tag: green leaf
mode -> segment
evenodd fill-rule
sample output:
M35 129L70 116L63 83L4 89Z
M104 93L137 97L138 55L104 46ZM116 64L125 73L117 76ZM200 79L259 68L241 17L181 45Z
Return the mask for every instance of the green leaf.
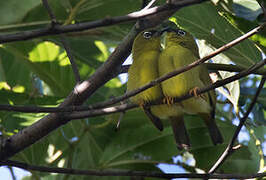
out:
M232 3L228 1L227 2L223 1L223 3L227 3L226 4L226 8L225 5L221 3L217 5L220 11L221 11L220 14L229 22L234 26L243 32L246 33L252 29L260 25L259 21L260 22L264 22L263 17L262 20L259 20L261 15L263 16L263 14L262 13L259 17L258 15L261 11L259 4L254 0L250 1L251 0L235 0L236 3ZM250 39L254 41L260 47L262 52L266 52L266 45L265 40L266 36L266 32L265 30L261 30L260 32L250 37ZM256 16L258 20L253 19L255 18Z
M124 116L120 129L117 133L112 136L112 139L106 148L100 161L100 165L103 167L130 168L139 169L139 170L143 168L147 170L155 169L154 165L162 161L170 160L173 155L176 155L177 151L173 138L171 137L172 133L170 128L165 128L164 132L159 132L147 119L142 112L136 111L130 111ZM161 149L157 149L158 146ZM160 152L164 152L163 154Z
M47 84L54 94L58 95L65 96L73 89L75 82L73 72L71 67L67 56L65 51L57 45L53 43L47 41L43 42L29 41L27 42L22 42L9 44L4 46L5 50L11 55L10 59L15 57L19 62L16 62L16 68L20 68L26 66L29 70L33 72L43 81ZM90 64L94 64L93 61L98 61L95 59L90 59L91 56L94 56L100 53L94 45L93 45L90 51L93 52L88 56L83 57L82 51L79 51L79 53L74 53L78 58L83 60L86 59L86 61L91 60ZM89 73L92 73L93 69L84 64L80 64L80 69L82 77L87 77ZM74 45L75 43L73 43L74 50L79 47ZM18 63L23 65L21 66L17 66ZM8 63L4 61L3 63ZM30 76L30 74L27 75Z
M56 106L61 100L60 98L56 97L42 96L38 97L38 96L34 97L24 93L15 93L10 91L0 90L0 103L3 104L22 105L26 105L47 106ZM5 132L12 133L15 131L19 130L30 125L41 118L47 114L45 113L27 113L13 112L9 112L1 111L0 114L0 123L4 128Z
M174 16L176 19L178 24L193 34L196 38L205 40L214 47L218 48L233 40L242 35L241 31L240 31L226 20L226 19L219 15L214 5L210 3L202 3L202 4L184 8L178 11ZM230 58L230 60L239 65L243 67L247 67L261 60L261 54L255 46L253 42L248 39L239 44L224 52L225 55Z
M238 102L240 94L240 88L239 81L234 81L232 82L227 84L223 87L216 88L216 90L226 97L233 105L236 112L238 112ZM198 42L200 57L204 57L206 56L215 50L216 49L211 46L212 45L206 44L204 40L200 40L196 41ZM232 63L228 57L222 53L221 53L211 59L212 61L216 63L227 64L232 64ZM218 71L219 75L218 77L222 76L220 77L223 79L227 78L229 77L235 75L235 73L224 71ZM211 77L213 82L216 82L218 79L216 74L216 78L212 78L212 75Z
M251 21L255 20L262 11L260 5L254 0L234 0L235 3L232 4L234 12L236 15L236 16L244 18L250 21Z
M249 98L255 97L254 96L257 90L257 88L248 88L244 87L240 89L241 93L241 97L246 98L248 97ZM258 103L260 103L264 108L265 110L266 106L266 88L263 88L261 91L260 95L258 97Z
M259 163L258 161L253 161L252 155L248 148L249 147L243 146L229 157L225 162L218 170L217 172L224 173L239 173L244 174L257 172ZM208 171L217 160L218 158L223 152L222 148L225 149L227 145L219 145L220 147L219 149L218 146L210 148L203 148L195 150L192 150L193 155L196 160L196 166L204 170Z
M20 60L19 58L15 57L2 48L0 48L0 53L1 59L0 57L1 74L1 78L0 78L2 82L7 82L9 89L13 89L12 88L17 86L21 86L24 88L24 92L34 92L33 82L33 78L31 74L30 69L25 65L24 64L18 65Z
M16 23L22 20L25 15L32 9L36 7L38 5L40 5L40 1L32 0L27 0L27 4L23 1L10 0L8 1L1 1L0 4L0 25L10 24L12 23Z

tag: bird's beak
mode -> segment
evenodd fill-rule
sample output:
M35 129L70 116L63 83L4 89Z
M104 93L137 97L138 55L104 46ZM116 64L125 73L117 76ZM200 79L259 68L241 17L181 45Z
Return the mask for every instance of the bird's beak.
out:
M160 30L161 37L160 40L161 50L165 49L166 47L166 37L168 32L170 32L174 31L174 29L168 26L169 27L165 27Z
M163 31L165 32L162 32L162 34L160 38L160 42L161 50L164 50L166 47L166 41L167 31Z
M165 32L167 32L171 31L171 27L165 27L161 29L160 32L162 34Z

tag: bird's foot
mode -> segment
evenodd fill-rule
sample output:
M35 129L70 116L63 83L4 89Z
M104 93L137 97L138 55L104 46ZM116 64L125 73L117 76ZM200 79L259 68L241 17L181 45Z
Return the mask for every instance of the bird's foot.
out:
M145 104L147 104L143 101L142 101L140 102L139 103L139 107L144 110Z
M189 91L189 94L195 96L197 98L201 97L202 99L203 97L203 96L201 93L199 96L199 87L195 87Z
M167 97L163 98L163 103L169 105L175 104L174 103L174 98L173 97L165 96Z

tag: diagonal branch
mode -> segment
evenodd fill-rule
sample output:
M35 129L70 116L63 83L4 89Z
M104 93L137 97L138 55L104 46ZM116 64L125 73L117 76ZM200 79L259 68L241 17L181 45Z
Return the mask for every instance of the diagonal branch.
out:
M72 69L73 72L75 77L76 83L77 85L81 80L81 79L78 68L73 55L70 48L68 43L67 42L66 37L65 39L64 35L60 35L60 37L59 37L62 44L66 52L70 62Z
M48 0L42 0L43 5L46 9L48 13L49 17L50 16L52 23L56 23L57 21L56 22L56 17L51 8L49 5Z
M71 119L78 119L97 116L110 114L112 113L123 112L130 109L138 107L138 105L130 104L122 104L122 105L110 107L99 109L90 109L88 110L88 107L82 106L74 106L59 108L55 108L41 107L43 108L30 107L14 106L16 107L10 106L0 105L0 109L4 109L8 110L11 108L12 110L16 110L21 112L73 112L73 113L69 115L68 113L67 117ZM201 94L219 87L244 77L254 72L258 71L259 68L263 67L266 63L266 59L256 64L248 69L241 71L240 73L222 80L218 81L217 82L199 90L198 94ZM181 101L192 97L192 95L188 93L180 97L174 99L175 104L176 103ZM163 103L160 99L160 101L147 104L147 106L161 104ZM72 111L83 111L85 112L75 112Z
M187 71L203 63L209 59L217 55L222 52L227 50L239 43L250 37L255 34L262 30L266 25L266 23L264 23L238 38L219 48L212 53L186 66L166 74L157 79L154 80L139 88L135 90L130 91L119 97L103 102L97 103L93 105L92 104L92 108L100 108L108 106L129 98L136 95L137 94L160 83L170 78Z
M263 88L266 78L266 76L263 76L263 77L258 88L256 93L248 109L244 115L240 120L240 122L230 142L227 147L223 153L217 161L209 171L208 173L212 174L213 173L221 166L224 162L234 151L233 147L236 140L240 131L249 115L253 108L261 91Z
M75 112L68 114L66 118L75 119L85 118L90 117L109 114L117 112L122 112L129 109L137 107L137 105L129 104L125 104L117 106L104 108L102 109L97 109L89 111ZM232 76L222 80L216 82L210 85L205 87L198 90L198 95L205 93L213 89L217 88L246 76L253 72L262 67L266 64L266 59L264 59L264 60L257 63L246 70L243 71L238 74ZM184 95L179 97L174 98L173 101L175 103L185 100L192 97L191 93L188 93ZM148 103L146 105L147 107L152 105L156 105L164 103L163 102L163 100L157 100L159 101Z
M216 50L212 53L209 55L205 57L200 59L193 63L169 73L156 80L151 82L136 90L134 90L123 95L118 97L113 98L104 102L97 103L93 105L87 106L77 106L61 107L57 108L37 107L33 107L29 106L27 107L4 105L0 105L0 110L16 111L23 112L65 112L82 111L89 110L106 107L124 100L141 92L147 89L152 87L161 82L186 71L198 65L224 51L246 39L258 32L262 30L265 26L266 23L264 23L249 32L225 45ZM236 71L240 71L245 69L237 68L232 68L235 66L228 65L231 67L225 66L227 65L222 65L224 70L225 69L230 68ZM118 76L116 75L122 72L121 68L119 68L114 74L113 72L113 77ZM258 72L260 74L265 74L265 71L261 70L258 70L254 72ZM215 66L210 63L209 66Z
M246 69L244 67L236 66L238 65L228 64L212 63L205 63L205 64L208 69L208 70L219 71L236 72L240 72ZM120 74L125 73L127 73L129 68L130 68L131 65L123 65L121 69L121 70ZM258 69L258 70L253 73L253 74L260 75L266 75L266 69Z

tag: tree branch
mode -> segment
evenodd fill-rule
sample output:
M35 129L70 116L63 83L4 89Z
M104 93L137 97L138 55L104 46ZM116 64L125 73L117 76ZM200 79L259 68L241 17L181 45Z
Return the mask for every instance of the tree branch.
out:
M43 5L46 9L48 13L49 17L50 16L52 23L57 23L55 14L53 12L50 6L49 5L48 1L46 0L42 0Z
M263 76L263 77L258 88L256 93L248 109L244 115L240 120L240 122L231 140L226 149L217 161L212 167L209 171L208 173L212 174L213 173L221 166L224 162L234 151L233 147L236 140L240 131L253 108L261 91L263 88L266 78L266 76Z
M266 176L266 173L246 174L247 175L239 174L208 174L186 173L181 173L175 174L173 173L165 174L158 172L133 171L131 170L84 170L68 168L60 168L54 167L40 166L30 165L25 163L14 161L8 160L6 161L0 161L0 165L5 165L12 166L24 169L26 170L43 172L52 173L68 174L73 175L99 176L116 176L137 177L149 177L165 179L180 178L193 178L193 179L197 178L204 179L202 178L221 179L246 179L264 177Z
M54 108L41 107L27 106L29 107L24 106L24 107L19 106L3 105L0 104L0 110L14 111L25 112L65 112L82 111L103 108L124 100L141 92L156 85L157 84L172 77L189 70L190 69L198 65L224 51L246 39L258 32L264 28L266 23L263 24L255 28L249 32L225 45L216 50L212 53L211 54L192 63L185 67L183 67L167 74L151 82L136 90L134 90L130 92L128 92L121 96L113 98L104 102L100 102L93 105L87 106L74 106ZM226 70L233 70L238 71L243 70L242 68L231 65L224 65L226 64L221 65L210 63L209 62L207 66L212 67L214 70L220 68ZM256 72L264 75L265 73L264 69L259 69L254 72ZM121 73L121 67L113 74L114 78L117 74ZM126 70L122 70L123 71L122 72Z
M246 69L244 67L236 66L238 65L228 64L212 63L205 63L205 64L209 71L210 70L221 71L236 72L240 72ZM125 73L127 73L130 66L131 65L123 65L121 69L120 74ZM258 70L254 72L254 74L261 75L266 75L266 70L264 69L258 69Z
M67 117L65 118L75 119L79 119L84 118L97 116L101 115L105 115L118 112L122 112L124 111L139 106L137 105L125 104L117 106L105 108L79 112L75 112L66 115ZM256 70L262 67L266 64L266 59L265 59L245 70L241 72L240 73L227 78L216 82L210 85L200 89L197 92L198 95L205 93L213 89L217 88L246 76ZM194 96L190 93L188 93L184 95L179 97L175 97L173 100L174 103L177 103L192 97ZM147 106L147 107L153 105L163 104L163 99L161 99L155 102L151 102L144 105Z
M156 14L160 12L174 11L174 12L183 7L187 6L204 2L205 0L173 0L177 2L174 4L167 4L157 7L155 7L131 13L124 16L119 16L111 18L107 18L90 22L79 23L77 24L63 25L57 26L54 28L49 27L33 30L20 32L18 33L6 34L0 35L0 43L4 43L17 41L26 40L34 38L39 37L50 35L54 35L66 33L70 32L74 32L86 30L98 27L108 26L113 25L124 22L136 20L144 17Z
M232 47L248 38L262 30L266 25L266 23L264 23L245 34L234 40L219 48L212 53L186 66L166 74L157 79L156 79L137 89L126 93L123 95L104 102L97 103L91 106L91 107L96 109L99 108L106 107L124 100L136 95L137 94L160 83L170 78L187 71L203 63L209 59L217 55L222 52L231 48Z
M15 111L26 112L72 112L74 113L68 114L67 113L67 118L74 119L78 119L97 116L110 114L112 113L123 112L130 109L138 107L138 105L130 104L123 104L121 105L99 109L92 109L94 108L88 109L93 106L76 106L57 108L52 108L44 107L40 108L32 107L12 106L4 105L0 105L0 109L2 109L9 110L10 108ZM266 61L266 59L245 70L235 75L222 80L216 82L204 88L199 89L198 94L206 93L206 92L234 81L246 76L256 71L260 68L265 65ZM178 98L174 98L174 102L176 103L192 97L192 95L188 93ZM148 106L160 104L164 103L160 100L157 102L152 102L146 105ZM74 111L82 111L84 112L73 112Z
M0 104L0 111L13 111L17 112L34 113L48 113L55 112L53 113L66 112L85 111L97 109L92 106L78 106L58 107L48 107L32 106L12 105L10 105ZM220 64L210 63L206 63L207 67L211 70L222 70L232 72L240 72L248 70L241 67L238 67L234 65ZM252 71L252 74L265 75L266 75L266 72L264 72L264 69L257 69L254 71ZM122 111L137 107L138 106L133 106L129 105L127 106L121 107L121 110L114 111L113 113ZM127 72L127 70L129 67L129 65L125 65L123 71ZM93 113L92 111L92 114L100 114L98 113ZM104 108L100 110L104 111ZM209 89L207 90L213 90L211 89L207 88ZM221 84L219 87L222 86ZM223 82L223 80L220 81ZM113 108L115 107L110 107Z

